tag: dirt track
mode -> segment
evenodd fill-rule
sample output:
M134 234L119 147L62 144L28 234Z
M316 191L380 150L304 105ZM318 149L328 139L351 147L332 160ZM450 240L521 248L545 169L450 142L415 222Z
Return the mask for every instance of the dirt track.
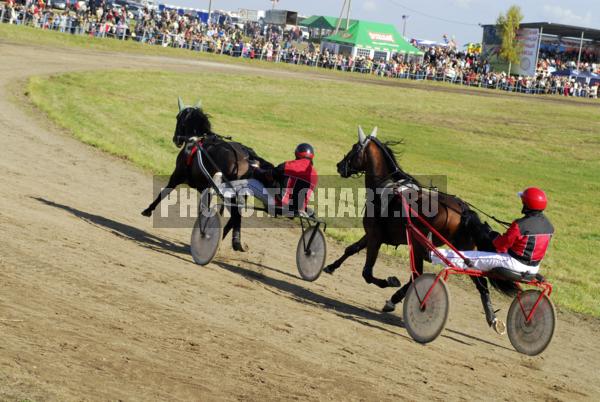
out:
M293 265L299 230L244 231L251 252L235 255L225 242L215 264L202 268L193 264L187 249L190 230L153 229L152 222L138 214L152 198L152 177L123 162L81 144L36 114L22 95L23 80L30 75L116 67L164 69L238 71L241 67L153 57L113 55L77 51L18 46L0 42L0 400L103 400L296 399L375 400L396 398L418 400L499 399L600 400L598 372L600 357L600 328L597 322L561 312L554 342L542 356L530 359L514 351L506 337L499 337L486 327L476 291L450 282L453 303L447 328L439 340L424 347L412 341L402 326L401 313L382 315L377 310L390 293L364 284L359 272L364 255L354 258L334 276L323 276L315 283L300 281ZM401 269L403 281L408 270L386 261L375 267L379 276L388 276ZM329 258L339 255L343 247L330 243ZM507 300L496 303L507 312Z

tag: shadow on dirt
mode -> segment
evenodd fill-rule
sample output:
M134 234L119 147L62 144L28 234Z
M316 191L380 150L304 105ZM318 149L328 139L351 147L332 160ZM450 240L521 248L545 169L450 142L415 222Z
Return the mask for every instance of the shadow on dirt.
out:
M151 234L145 231L132 226L109 219L102 216L93 214L79 210L69 206L61 204L39 197L30 197L48 206L63 210L81 219L86 222L109 232L115 235L134 242L140 246L178 258L188 262L192 262L190 258L184 258L176 254L183 254L189 257L190 253L189 246L181 243L177 243Z
M267 286L267 290L300 303L311 303L342 318L401 337L411 340L409 336L391 330L375 323L391 325L404 329L404 324L401 318L395 315L382 313L351 305L314 292L301 286L282 280L267 276L262 273L224 262L219 261L213 263L228 271L241 276L252 282L258 282ZM100 216L83 211L39 197L30 197L48 206L66 211L88 223L122 238L132 241L142 247L178 258L189 263L194 263L189 257L190 253L188 245L171 241L151 234L141 229ZM266 270L298 280L296 276L284 271L258 263L247 261L241 261L241 263L253 265L260 269ZM480 338L447 328L446 331L476 341L509 350L511 349ZM470 346L470 343L448 335L441 335L447 339ZM177 254L185 255L185 258Z
M445 328L445 331L458 335L468 339L487 344L495 347L504 349L511 352L518 353L512 349L484 339L459 331L448 328ZM458 342L468 345L471 345L471 343L459 340L455 338L448 335L441 335L444 337L455 340Z
M393 325L400 327L405 327L400 317L392 315L385 315L348 304L342 301L336 300L316 293L301 286L282 280L280 280L246 268L219 261L214 262L214 264L226 270L239 275L252 282L258 282L271 288L279 290L278 294L300 303L309 303L317 305L327 311L329 311L342 318L351 320L360 324L410 339L410 338L386 328L372 323L376 322ZM267 270L282 273L277 269L260 264L253 264Z
M376 322L404 328L404 324L402 318L392 314L385 314L355 306L321 295L303 287L286 281L267 276L263 273L254 271L243 267L220 261L212 262L222 268L239 275L252 282L258 282L268 286L267 290L301 303L311 303L333 313L338 316L358 323L373 328L412 340L410 337L373 323ZM514 351L504 346L458 331L446 328L446 332L463 337L469 340L483 343L510 351ZM243 260L239 263L254 265L259 268L299 280L296 276L284 271L258 263ZM447 334L442 334L441 337L468 346L473 346L473 343ZM281 291L276 293L273 289Z

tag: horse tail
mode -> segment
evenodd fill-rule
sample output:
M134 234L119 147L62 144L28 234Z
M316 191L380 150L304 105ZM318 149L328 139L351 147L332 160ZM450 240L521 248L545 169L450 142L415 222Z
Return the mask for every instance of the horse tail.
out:
M253 150L254 149L243 144L239 144L248 154L250 158L251 159L260 162L261 167L269 169L274 167L274 165L261 157Z
M493 287L500 292L510 297L515 297L519 289L515 283L511 280L492 278L488 277L489 280Z
M478 250L495 252L496 251L492 241L496 234L487 223L481 222L479 215L474 211L468 208L463 213L461 218L462 220L462 226L467 234L471 237L477 247Z
M479 216L475 211L468 209L462 214L462 223L465 230L471 237L480 251L488 251L495 252L496 250L491 240L496 236L487 223L481 222ZM512 280L502 279L495 277L488 277L489 281L496 290L508 296L514 297L518 291L518 287Z

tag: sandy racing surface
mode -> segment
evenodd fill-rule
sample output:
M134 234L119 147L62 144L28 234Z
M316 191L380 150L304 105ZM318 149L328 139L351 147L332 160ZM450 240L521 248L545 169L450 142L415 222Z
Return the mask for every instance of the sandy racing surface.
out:
M412 341L402 326L401 310L390 316L377 312L391 292L366 285L360 275L364 254L353 258L333 276L323 275L315 284L302 281L296 272L294 255L300 229L244 230L244 236L252 251L244 254L232 253L228 238L214 264L204 268L194 265L188 251L190 229L157 229L139 213L152 199L152 176L76 141L37 114L22 95L24 79L31 75L117 67L161 69L238 71L243 67L143 56L106 55L80 51L18 46L0 42L0 343L0 400L106 400L295 399L374 400L399 398L417 400L495 399L500 400L599 400L600 327L598 322L559 312L557 333L547 352L533 359L514 352L507 337L500 337L487 328L476 290L451 280L452 305L448 327L437 341L424 347ZM383 277L399 272L401 280L406 280L409 269L388 259L375 266L376 275ZM342 252L342 246L329 241L329 262ZM505 315L509 304L494 294L497 306Z

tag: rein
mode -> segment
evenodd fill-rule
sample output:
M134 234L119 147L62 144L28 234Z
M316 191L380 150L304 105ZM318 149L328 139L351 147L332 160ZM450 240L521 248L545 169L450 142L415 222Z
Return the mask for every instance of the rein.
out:
M176 136L174 137L178 140L182 140L185 142L196 142L203 138L204 138L208 135L211 135L216 137L219 139L226 141L230 141L234 138L230 136L224 136L216 133L210 132L212 133L205 133L199 136Z
M467 205L474 209L478 211L487 217L493 220L499 224L505 227L510 227L511 223L504 221L501 220L485 212L479 208L468 202L464 201Z

